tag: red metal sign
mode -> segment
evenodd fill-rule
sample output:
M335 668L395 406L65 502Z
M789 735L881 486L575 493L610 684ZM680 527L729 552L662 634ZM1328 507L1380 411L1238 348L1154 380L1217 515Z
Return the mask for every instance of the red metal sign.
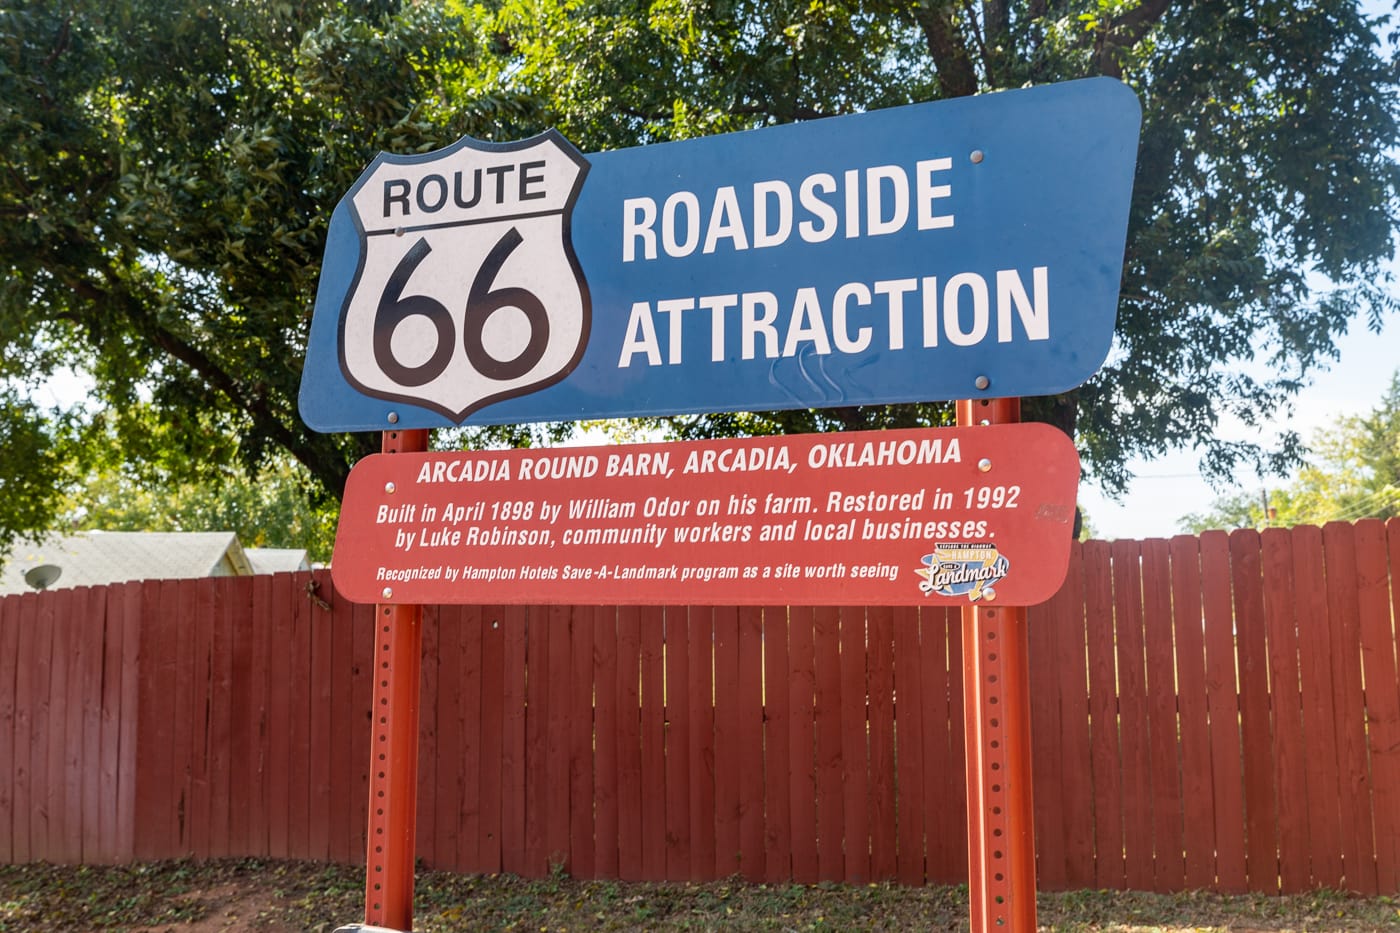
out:
M908 605L1032 605L1052 596L1066 572L1079 471L1078 453L1063 432L1038 423L577 448L376 455L355 464L346 488L332 569L336 589L353 601L372 603L496 603Z

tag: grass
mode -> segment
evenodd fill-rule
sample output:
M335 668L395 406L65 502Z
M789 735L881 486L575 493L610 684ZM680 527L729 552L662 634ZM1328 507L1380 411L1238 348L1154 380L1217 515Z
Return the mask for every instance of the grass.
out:
M702 884L658 884L611 881L576 881L559 871L536 881L506 875L470 876L421 871L416 878L415 930L422 933L471 929L551 933L618 930L727 931L967 930L967 889L947 887L906 888L893 885L757 885L736 880ZM0 866L0 931L180 931L248 930L326 933L363 917L363 871L357 868L301 862L219 860L206 862L172 861L117 867ZM1074 931L1400 931L1400 902L1395 898L1355 898L1328 891L1285 897L1254 895L1230 897L1198 892L1165 895L1136 892L1079 891L1038 895L1040 929Z

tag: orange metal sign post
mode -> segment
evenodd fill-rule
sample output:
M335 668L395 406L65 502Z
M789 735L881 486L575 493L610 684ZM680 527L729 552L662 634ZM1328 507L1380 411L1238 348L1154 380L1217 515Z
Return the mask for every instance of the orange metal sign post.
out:
M384 603L376 605L371 760L369 791L365 924L401 931L412 930L416 836L416 806L422 627L422 606L394 604L389 590ZM427 451L429 431L423 429L383 433L382 453L391 454Z
M977 931L1004 929L1020 933L1032 933L1036 928L1036 896L1031 765L1028 641L1025 607L965 607L962 611L965 738L969 856L969 890L971 929ZM959 400L957 408L959 426L1012 423L1020 420L1020 399Z

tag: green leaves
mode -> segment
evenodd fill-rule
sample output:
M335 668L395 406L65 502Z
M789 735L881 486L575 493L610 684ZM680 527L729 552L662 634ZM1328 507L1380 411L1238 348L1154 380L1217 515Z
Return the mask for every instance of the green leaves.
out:
M35 405L19 396L13 389L0 385L0 452L0 499L6 520L0 523L0 556L7 555L20 530L46 527L55 517L58 505L53 492L64 485L65 423L49 424Z
M308 471L285 456L277 456L250 475L236 469L214 471L193 481L152 483L126 475L120 468L84 476L82 487L66 500L62 515L65 526L80 530L177 531L233 531L244 546L307 549L311 561L330 562L338 511L334 500L316 494Z

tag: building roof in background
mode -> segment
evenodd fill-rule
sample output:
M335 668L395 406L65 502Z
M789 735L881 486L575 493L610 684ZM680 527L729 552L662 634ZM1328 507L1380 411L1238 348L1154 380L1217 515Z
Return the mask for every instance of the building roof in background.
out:
M280 549L251 549L258 557L255 563L233 532L96 532L49 535L36 541L19 540L0 568L0 594L22 593L35 589L25 580L25 574L43 565L56 566L60 573L48 589L101 585L145 579L181 579L217 576L239 576L306 568L305 552Z
M303 549L275 548L261 548L245 547L244 552L252 566L252 573L261 574L302 571L311 569L307 559L307 552Z

